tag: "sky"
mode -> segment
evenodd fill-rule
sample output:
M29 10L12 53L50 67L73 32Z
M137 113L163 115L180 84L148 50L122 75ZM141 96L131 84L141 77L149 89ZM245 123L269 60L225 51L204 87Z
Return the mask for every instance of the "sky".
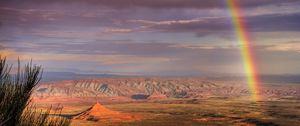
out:
M42 65L46 72L105 73L125 74L178 75L228 74L243 74L244 70L239 45L236 39L231 20L225 0L99 0L0 0L0 54L7 57L10 63L14 63L19 57L23 62L32 59L34 63ZM300 0L239 0L243 13L242 17L246 23L256 57L256 63L260 74L300 74Z

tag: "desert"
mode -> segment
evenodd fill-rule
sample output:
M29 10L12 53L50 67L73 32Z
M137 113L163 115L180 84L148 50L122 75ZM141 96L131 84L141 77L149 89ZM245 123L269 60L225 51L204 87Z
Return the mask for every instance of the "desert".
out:
M84 80L75 80L57 81L42 83L35 91L33 95L33 101L41 108L47 108L47 105L54 104L59 104L63 106L62 114L67 117L71 117L73 121L70 125L91 125L100 126L111 125L115 126L120 125L143 125L147 126L156 125L163 125L167 126L182 125L245 125L272 126L283 125L298 126L300 113L299 109L300 105L300 84L273 84L267 83L261 86L260 101L255 102L251 100L251 94L246 85L241 82L234 81L206 80L194 78L100 78L102 79ZM77 116L73 117L73 114L83 113L90 107L97 105L105 106L104 110L99 110L99 115L98 119L88 120L84 117ZM114 116L107 116L106 113L113 113ZM123 115L123 119L118 116Z

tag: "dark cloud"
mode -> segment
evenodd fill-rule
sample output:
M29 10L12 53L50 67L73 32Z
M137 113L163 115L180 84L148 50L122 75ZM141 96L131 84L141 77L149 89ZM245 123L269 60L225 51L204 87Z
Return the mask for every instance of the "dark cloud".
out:
M117 8L127 8L136 7L155 8L201 8L205 9L210 8L224 8L226 5L226 0L25 0L27 1L21 0L1 0L0 4L69 4L67 5L76 4L87 4L97 6L103 6ZM297 0L243 0L239 3L244 7L252 7L268 5L279 5L292 2L297 2Z
M79 11L75 10L71 11L69 11L65 8L61 8L39 9L35 9L35 7L25 8L18 8L17 6L10 7L6 8L8 7L1 8L0 6L0 19L2 22L3 26L16 26L20 28L24 28L31 29L33 28L43 26L41 27L50 26L57 26L61 25L66 26L86 26L93 27L96 25L100 25L111 26L113 21L110 14L104 15L106 14L101 15L102 16L96 15L100 13L101 12L95 12L89 15L90 12L83 12L86 10ZM60 10L55 10L58 9Z
M107 70L115 70L124 69L129 66L133 67L127 71L135 70L140 72L145 70L137 68L137 64L138 60L144 60L140 65L148 69L157 68L157 72L163 72L162 68L168 67L171 70L182 72L191 73L199 70L216 71L229 71L236 70L237 65L241 65L240 54L238 47L224 45L235 39L231 22L227 12L225 0L0 0L0 50L5 48L16 52L16 53L32 55L44 54L53 56L54 58L41 56L46 64L63 71L69 69L72 62L74 68L79 66L86 70L104 67L103 64L85 65L80 66L81 63L86 64L91 64L90 60L80 61L64 61L66 65L60 66L60 63L55 64L53 59L64 59L68 56L86 56L92 59L101 59L101 56L111 56L126 55L119 59L110 62L123 62L123 65L116 65L112 67L105 66ZM267 32L300 31L300 14L292 9L300 5L298 0L239 0L240 3L245 13L244 18L250 32ZM263 64L280 68L284 68L285 62L293 62L288 65L292 68L298 67L299 59L295 60L294 57L299 56L299 44L291 43L284 43L279 45L261 45L253 47L259 56L259 61ZM280 65L274 65L279 58L272 58L278 55L283 59ZM165 59L177 59L166 63ZM284 36L278 41L291 38ZM272 42L274 38L266 38L267 41ZM270 55L272 59L272 63L267 61ZM153 62L155 60L161 60L165 62ZM268 43L263 41L258 41L262 44ZM56 55L62 55L66 57L56 57ZM293 53L293 56L284 56ZM281 8L277 8L277 6L284 6ZM95 54L100 56L94 58ZM294 41L298 42L297 37ZM276 73L280 73L279 69ZM266 71L271 71L270 68Z
M253 31L300 31L300 22L299 24L300 19L300 15L299 13L295 13L293 14L276 14L264 15L249 17L248 16L245 20L248 25L249 29Z
M127 23L126 20L134 19L165 20L174 20L185 19L187 20L202 16L186 16L187 14L182 11L176 11L181 14L167 10L167 12L160 11L156 11L156 13L152 13L145 11L141 11L141 9L135 10L131 7L143 7L150 8L151 12L158 10L155 8L194 8L198 9L197 14L202 7L206 9L217 8L223 8L225 5L225 0L146 0L50 0L52 1L44 0L30 0L26 1L12 0L4 0L0 2L0 19L3 23L3 26L11 25L12 27L16 26L20 28L29 29L40 27L53 26L50 28L56 27L56 29L63 27L77 27L75 28L100 26L109 27L116 27L121 26L130 30L130 27L134 26L134 24ZM147 27L150 29L158 30L166 32L194 32L199 36L203 36L212 32L226 32L231 29L230 19L222 17L223 18L204 19L187 23L173 22L170 24L154 24ZM298 30L297 24L298 26L299 15L296 14L292 15L265 15L250 17L246 17L246 20L251 30L256 31L287 30L290 28L293 30ZM294 2L300 2L296 0L244 0L240 3L246 7L252 7L268 5L281 5ZM113 7L112 11L106 8L98 8L97 6ZM121 11L115 8L126 8Z

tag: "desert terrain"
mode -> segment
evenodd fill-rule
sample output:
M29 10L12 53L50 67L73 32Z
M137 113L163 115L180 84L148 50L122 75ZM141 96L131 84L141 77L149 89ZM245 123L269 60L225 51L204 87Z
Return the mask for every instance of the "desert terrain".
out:
M62 110L62 115L72 119L71 125L76 126L84 125L99 126L104 126L108 125L113 126L135 126L181 126L186 125L191 126L208 125L225 126L229 125L272 126L283 125L296 126L300 124L300 84L287 84L265 83L261 84L259 97L262 98L258 101L253 101L248 88L246 84L241 81L221 81L192 78L100 78L102 79L84 80L72 80L45 82L39 85L36 89L33 95L33 101L41 109L51 106L60 105Z

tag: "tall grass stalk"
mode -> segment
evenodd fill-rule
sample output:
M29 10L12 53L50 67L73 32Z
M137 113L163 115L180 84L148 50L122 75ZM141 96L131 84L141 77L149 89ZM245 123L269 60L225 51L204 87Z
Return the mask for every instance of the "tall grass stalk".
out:
M50 116L51 108L46 111L38 111L31 103L31 95L35 88L41 80L42 75L42 71L41 66L33 65L31 61L24 66L24 69L21 69L20 61L18 59L18 66L15 74L11 74L12 65L7 65L5 56L4 58L0 56L0 126L65 126L70 124L70 120L60 116ZM55 114L58 115L60 114Z

